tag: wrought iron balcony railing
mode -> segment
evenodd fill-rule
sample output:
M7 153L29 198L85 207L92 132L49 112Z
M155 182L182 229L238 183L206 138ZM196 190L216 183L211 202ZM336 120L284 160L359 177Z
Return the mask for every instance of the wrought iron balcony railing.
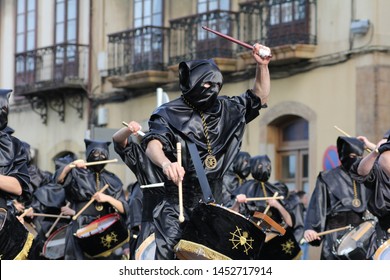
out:
M202 26L205 26L236 38L239 38L239 15L237 12L229 11L216 10L211 12L199 14L187 17L171 20L170 25L169 65L177 64L181 61L186 60L215 57L230 58L234 58L238 47L236 44L229 43L224 39L203 29Z
M113 34L108 35L108 76L123 75L135 72L153 70L162 71L166 69L167 54L166 45L168 41L168 29L163 27L151 26L142 27Z
M241 20L243 40L248 43L260 42L270 47L277 47L287 45L305 44L314 45L317 43L316 32L316 0L283 0L267 1L251 1L240 4Z
M15 54L15 95L26 95L45 90L71 86L85 86L88 82L89 47L86 45L64 43L25 52Z

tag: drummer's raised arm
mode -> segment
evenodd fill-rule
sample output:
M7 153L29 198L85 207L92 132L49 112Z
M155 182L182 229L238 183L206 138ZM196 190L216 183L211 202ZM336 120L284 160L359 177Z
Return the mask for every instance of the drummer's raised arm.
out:
M86 168L85 161L81 159L80 159L72 162L71 163L64 166L60 174L57 178L57 183L62 184L64 181L67 175L71 170L73 165L78 168Z

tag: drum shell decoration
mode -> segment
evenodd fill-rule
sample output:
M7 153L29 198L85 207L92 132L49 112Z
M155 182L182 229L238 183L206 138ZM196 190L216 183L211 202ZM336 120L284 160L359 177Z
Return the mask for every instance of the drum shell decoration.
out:
M0 242L0 260L26 259L28 252L30 250L33 240L33 236L19 220L14 216L8 214L3 227L0 232L0 240L3 240L7 242Z
M265 260L297 260L301 258L302 252L298 242L296 240L291 227L288 227L284 235L275 235L275 237L266 242L263 247L261 254L260 259Z
M113 224L109 227L100 229L98 232L84 235L82 236L78 236L77 233L75 235L81 248L86 256L90 258L95 258L106 257L112 254L113 251L129 241L129 232L124 223L120 217L118 213L112 213L104 216L94 221L90 224L85 227L88 227L94 224L98 224L103 223L108 220L114 220Z
M182 238L175 247L175 251L178 259L197 259L201 260L208 259L222 259L247 260L258 259L265 239L265 233L254 223L240 214L221 206L201 203L195 208L189 221L186 222L183 233Z

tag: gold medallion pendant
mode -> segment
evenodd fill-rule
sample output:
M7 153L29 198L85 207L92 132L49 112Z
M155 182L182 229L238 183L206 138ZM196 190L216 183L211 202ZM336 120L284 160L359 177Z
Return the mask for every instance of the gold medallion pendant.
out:
M102 203L96 203L95 205L95 209L98 211L102 211L103 209L104 208Z
M205 166L210 169L214 169L217 165L217 161L215 156L210 154L208 155L207 156L205 160Z
M361 205L361 201L358 199L356 198L352 200L352 205L356 208L360 207Z

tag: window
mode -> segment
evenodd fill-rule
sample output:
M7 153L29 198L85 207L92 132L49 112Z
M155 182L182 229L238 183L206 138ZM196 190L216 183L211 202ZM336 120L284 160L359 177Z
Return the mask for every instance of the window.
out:
M137 28L145 26L162 26L162 0L134 0L134 28Z
M308 0L272 0L269 2L270 8L268 21L267 36L268 40L267 45L273 46L285 44L288 42L292 44L294 43L305 42L307 39L307 35L309 31L309 7Z
M16 38L15 53L20 54L25 52L34 50L36 47L36 0L17 0L16 11ZM17 56L15 68L16 74L15 76L17 85L30 84L34 82L35 57L26 55Z
M230 0L198 0L197 9L197 14L208 14L208 16L202 19L202 25L205 25L214 30L216 30L224 34L231 34L231 26L228 14L224 11L230 11ZM207 56L210 51L214 49L217 50L222 51L221 46L232 46L226 43L226 39L224 39L211 32L206 32L202 29L198 27L197 33L196 51L200 57Z
M143 65L149 65L157 62L162 61L163 40L164 36L162 28L154 28L155 27L163 27L163 0L134 0L134 29L136 29L133 43L134 47L132 50L134 69L136 71L142 70ZM148 26L152 28L144 28Z
M78 40L77 36L78 14L78 0L56 0L55 13L55 42L56 47L55 52L55 80L63 80L67 76L77 76L78 71L77 67L77 49L76 44Z
M302 118L294 116L291 116L279 122L279 143L277 153L277 170L278 172L276 179L286 183L290 190L303 190L309 193L308 170L308 164L309 160L308 151L308 122Z

